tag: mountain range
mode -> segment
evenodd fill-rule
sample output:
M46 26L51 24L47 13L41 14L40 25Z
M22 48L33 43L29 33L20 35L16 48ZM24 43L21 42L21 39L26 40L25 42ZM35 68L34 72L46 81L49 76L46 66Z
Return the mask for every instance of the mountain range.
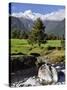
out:
M60 10L47 14L44 15L39 13L34 13L30 10L24 11L26 12L13 13L9 16L11 20L11 30L14 30L12 29L17 28L19 30L26 31L26 32L31 30L32 26L33 28L34 21L38 18L39 18L44 22L42 23L46 26L45 31L47 33L51 34L52 32L52 34L61 36L62 35L65 33L65 10L61 9L63 10Z

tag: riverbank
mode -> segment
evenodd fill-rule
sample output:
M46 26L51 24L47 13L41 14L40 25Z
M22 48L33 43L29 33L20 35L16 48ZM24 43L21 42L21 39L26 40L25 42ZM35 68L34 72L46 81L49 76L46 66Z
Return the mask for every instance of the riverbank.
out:
M23 87L36 86L41 86L43 85L40 83L38 78L37 77L38 72L37 74L38 71L36 67L32 67L34 68L25 69L25 70L18 71L15 73L11 73L11 87ZM65 83L65 64L63 63L59 63L61 64L53 64L53 65L56 69L58 73L58 82L54 84L50 84L53 85L64 85Z

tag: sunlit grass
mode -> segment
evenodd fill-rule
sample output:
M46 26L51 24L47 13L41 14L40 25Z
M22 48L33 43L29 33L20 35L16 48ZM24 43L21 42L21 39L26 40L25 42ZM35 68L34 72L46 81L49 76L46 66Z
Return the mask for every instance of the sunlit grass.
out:
M27 40L23 39L11 39L11 53L16 53L21 52L27 54L29 54L31 52L37 52L42 53L40 52L44 51L45 48L45 51L48 46L54 47L58 47L61 46L60 40L47 40L47 43L45 44L41 44L41 47L38 46L38 44L34 44L32 47L31 43L30 45Z
M41 55L43 57L45 57L49 59L51 61L49 62L56 63L58 61L59 62L63 60L65 60L65 53L64 49L60 48L62 49L58 50L57 47L61 47L61 40L47 40L47 43L43 44L42 43L40 47L39 48L38 44L34 44L32 47L31 43L30 45L27 40L23 39L11 39L11 48L10 46L11 50L11 54L16 54L20 53L24 54L29 55L32 53L37 53ZM51 47L55 47L55 49L50 49L52 50L48 49L48 47L51 48Z

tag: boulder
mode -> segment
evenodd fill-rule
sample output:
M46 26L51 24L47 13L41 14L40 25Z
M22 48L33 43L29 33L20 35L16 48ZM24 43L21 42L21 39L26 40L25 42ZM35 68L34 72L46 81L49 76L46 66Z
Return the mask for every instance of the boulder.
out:
M58 75L56 70L55 67L52 66L48 64L44 64L39 68L38 73L39 80L41 84L46 85L50 84L55 83L58 81Z

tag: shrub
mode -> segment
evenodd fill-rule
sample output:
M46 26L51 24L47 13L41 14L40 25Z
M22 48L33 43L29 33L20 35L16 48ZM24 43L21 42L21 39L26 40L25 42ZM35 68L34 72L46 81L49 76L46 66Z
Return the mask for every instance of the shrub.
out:
M29 51L33 50L32 49L32 48L33 47L29 48Z
M43 40L45 41L42 41L42 45L43 44L47 43L47 40Z
M62 47L57 47L57 50L61 50Z
M43 49L45 47L42 46L39 48Z
M56 47L54 47L48 46L47 49L50 50L56 49Z

